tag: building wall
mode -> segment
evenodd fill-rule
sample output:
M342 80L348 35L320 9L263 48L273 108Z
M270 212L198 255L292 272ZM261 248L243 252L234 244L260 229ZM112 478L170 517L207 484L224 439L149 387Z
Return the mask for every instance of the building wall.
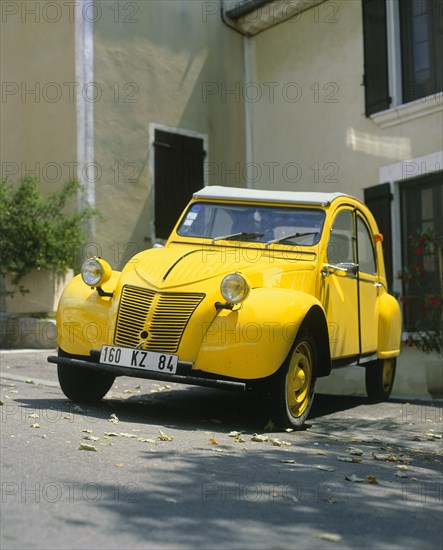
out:
M288 21L255 36L256 81L263 93L261 100L253 102L254 118L254 161L261 169L262 177L255 182L257 187L265 188L272 184L275 188L326 191L340 190L363 198L363 188L379 184L379 168L442 150L442 111L383 129L372 120L364 116L362 13L360 0L333 0L311 9ZM269 182L269 163L274 163L274 179ZM272 82L274 97L268 97Z
M67 179L76 177L76 116L75 91L76 87L75 66L75 40L74 15L67 5L54 9L54 2L6 2L1 5L0 60L1 67L0 136L1 177L16 181L25 176L36 176L44 182L46 189L57 189Z
M240 101L229 107L218 99L215 90L228 80L241 81L243 73L241 36L221 24L218 10L208 9L207 2L155 1L120 4L121 11L117 14L115 2L98 2L102 15L94 25L94 79L102 91L101 99L94 103L94 160L100 172L95 185L96 206L104 213L106 219L97 223L96 236L97 250L115 266L121 266L133 252L151 244L153 218L152 137L152 125L163 125L173 129L194 132L207 138L208 149L207 162L208 183L219 183L219 169L223 162L244 163L244 107ZM130 6L138 8L133 12L126 8ZM226 184L236 183L227 179Z

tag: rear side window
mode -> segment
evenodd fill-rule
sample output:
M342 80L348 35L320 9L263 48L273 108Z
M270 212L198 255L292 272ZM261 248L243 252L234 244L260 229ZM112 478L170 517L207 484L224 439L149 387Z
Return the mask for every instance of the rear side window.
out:
M376 266L374 248L370 234L366 224L360 216L357 216L357 237L358 255L359 271L370 274L376 274Z

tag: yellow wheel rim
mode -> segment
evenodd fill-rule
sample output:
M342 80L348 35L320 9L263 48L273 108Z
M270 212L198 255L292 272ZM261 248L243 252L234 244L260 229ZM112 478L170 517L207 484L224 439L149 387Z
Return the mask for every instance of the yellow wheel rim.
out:
M387 393L390 389L393 381L394 373L394 361L393 361L389 359L383 361L383 367L382 378L383 390Z
M296 418L302 415L306 409L311 398L311 392L313 372L311 348L307 342L301 341L292 354L286 378L286 387L287 403L290 414Z

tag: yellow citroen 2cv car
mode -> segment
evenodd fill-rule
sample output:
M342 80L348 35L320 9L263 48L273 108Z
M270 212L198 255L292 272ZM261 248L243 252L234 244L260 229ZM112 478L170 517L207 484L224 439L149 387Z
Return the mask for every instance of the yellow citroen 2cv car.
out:
M272 419L278 427L300 428L308 415L313 401L316 378L329 375L332 368L358 364L366 368L366 389L372 402L389 398L395 376L396 358L400 353L401 316L398 301L387 292L381 237L369 209L357 199L340 193L284 192L209 186L195 193L164 246L151 248L134 256L120 272L112 270L106 261L97 257L85 261L80 272L64 290L57 312L59 352L47 360L58 364L58 378L64 394L74 402L99 402L111 387L116 377L120 375L239 390L262 389L270 398Z

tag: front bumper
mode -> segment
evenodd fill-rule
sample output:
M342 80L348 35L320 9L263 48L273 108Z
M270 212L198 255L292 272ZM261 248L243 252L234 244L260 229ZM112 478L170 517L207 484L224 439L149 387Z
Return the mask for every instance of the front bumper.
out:
M91 359L78 359L70 357L60 356L48 356L48 362L72 367L73 368L85 368L108 373L118 376L125 376L155 380L167 382L226 389L240 391L245 391L247 387L244 382L199 376L196 372L191 372L192 363L178 362L178 369L179 374L170 374L147 371L126 367L104 364L95 361L93 356Z

